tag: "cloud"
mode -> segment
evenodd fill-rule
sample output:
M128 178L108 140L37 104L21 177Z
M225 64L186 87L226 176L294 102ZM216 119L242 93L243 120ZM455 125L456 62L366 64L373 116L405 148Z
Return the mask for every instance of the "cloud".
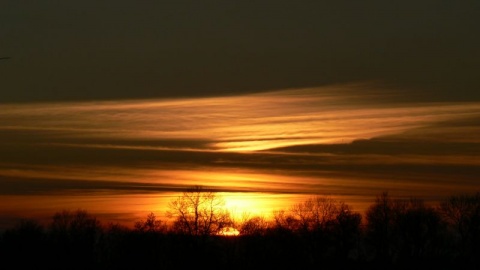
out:
M116 213L126 218L149 208L158 209L176 194L195 185L201 185L219 192L262 198L271 210L274 203L265 198L275 198L285 205L308 195L319 194L336 196L364 210L374 195L387 190L398 196L414 196L436 200L453 192L468 192L478 188L480 142L478 138L480 119L478 102L420 102L396 98L403 93L396 91L385 91L377 83L339 85L317 88L291 89L246 95L200 98L37 103L0 105L0 195L5 203L0 210L4 217L42 206L44 211L61 205L90 207L106 215ZM125 199L131 202L126 210Z

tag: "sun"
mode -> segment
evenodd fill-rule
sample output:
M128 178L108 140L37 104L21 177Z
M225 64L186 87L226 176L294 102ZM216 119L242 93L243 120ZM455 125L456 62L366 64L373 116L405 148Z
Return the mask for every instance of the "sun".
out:
M236 228L232 227L223 227L217 234L217 235L222 236L236 236L240 235L240 233Z

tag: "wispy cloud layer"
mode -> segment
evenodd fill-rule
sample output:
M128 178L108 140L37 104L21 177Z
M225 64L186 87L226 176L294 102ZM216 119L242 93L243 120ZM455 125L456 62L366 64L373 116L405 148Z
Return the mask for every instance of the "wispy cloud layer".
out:
M384 189L398 190L399 194L438 197L456 190L467 191L478 186L480 169L480 103L430 103L394 102L401 93L381 91L374 84L359 84L303 89L295 89L248 95L190 99L143 100L63 103L11 104L0 105L0 174L1 196L26 196L42 194L84 194L101 191L116 194L160 193L177 192L193 185L205 185L222 192L263 192L271 194L330 194L346 196L373 196Z

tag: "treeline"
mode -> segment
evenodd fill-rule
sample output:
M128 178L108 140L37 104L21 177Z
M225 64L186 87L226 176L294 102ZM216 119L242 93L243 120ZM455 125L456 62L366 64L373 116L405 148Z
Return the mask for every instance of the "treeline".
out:
M168 220L158 219L153 212L130 228L114 224L103 224L94 216L83 210L70 211L66 210L54 214L49 225L42 225L34 220L22 220L0 236L0 258L3 266L20 269L28 267L55 269L137 269L144 268L169 269L197 268L206 269L251 269L255 268L282 269L480 269L480 193L455 195L433 206L414 198L406 200L393 199L387 192L378 195L364 215L354 212L348 204L327 197L315 196L286 210L276 211L270 221L260 216L248 216L236 221L224 207L223 200L214 193L196 187L169 203ZM234 229L238 230L239 236L224 236Z

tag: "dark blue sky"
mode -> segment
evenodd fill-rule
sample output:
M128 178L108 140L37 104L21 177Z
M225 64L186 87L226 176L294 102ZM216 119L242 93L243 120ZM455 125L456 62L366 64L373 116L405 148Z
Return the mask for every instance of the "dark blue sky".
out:
M338 83L374 80L402 90L409 99L414 92L422 100L480 100L480 80L478 74L480 67L480 1L282 1L143 1L113 0L29 1L7 0L0 3L0 57L12 57L0 61L0 102L15 102L69 100L84 100L225 95L290 88L319 86Z

